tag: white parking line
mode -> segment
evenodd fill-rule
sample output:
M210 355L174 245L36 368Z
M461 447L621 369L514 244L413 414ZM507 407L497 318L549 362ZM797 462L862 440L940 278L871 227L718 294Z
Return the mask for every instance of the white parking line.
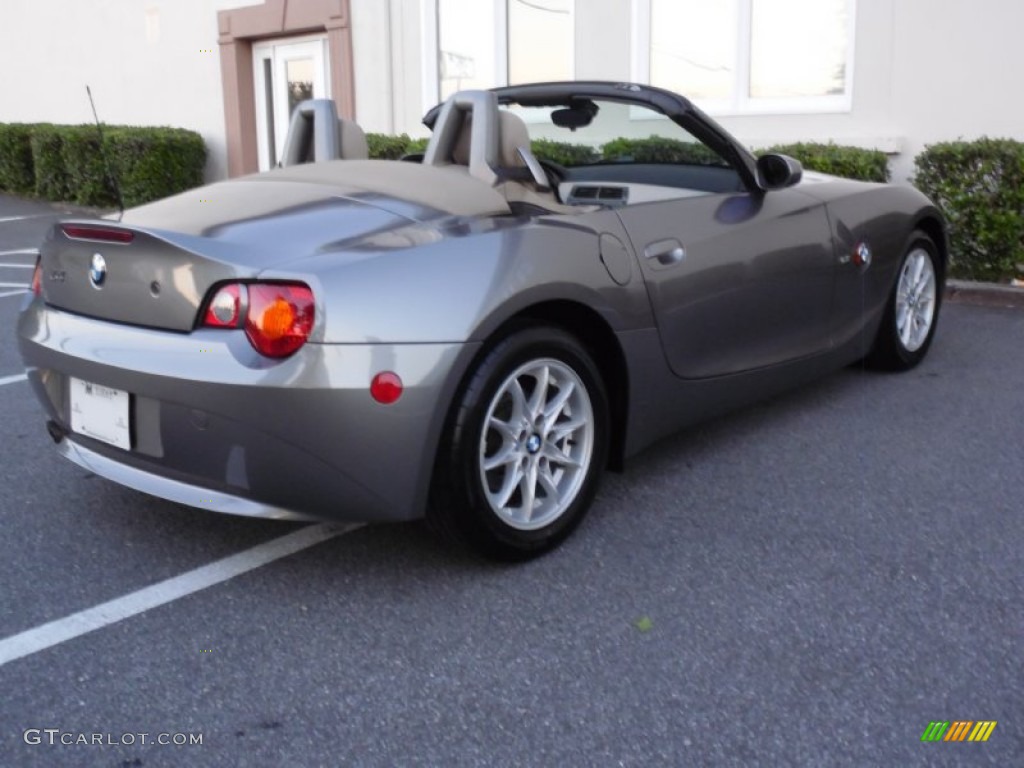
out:
M0 223L18 221L30 219L50 217L51 216L64 216L69 215L56 211L51 213L15 216L0 218Z
M27 293L28 289L24 289L5 292L0 292L0 298L21 295Z
M29 284L23 283L14 283L0 282L0 288L18 288L27 289L29 286Z
M5 251L0 251L0 257L24 255L29 255L33 256L38 255L39 251L35 248L25 248L23 249Z
M0 268L7 268L30 269L34 269L35 264L24 264L4 263L0 263Z
M85 610L0 640L0 666L46 649L191 594L361 527L357 525L342 526L325 523L306 527L257 546Z
M20 374L3 377L0 377L0 386L1 386L27 380L27 374L24 373Z

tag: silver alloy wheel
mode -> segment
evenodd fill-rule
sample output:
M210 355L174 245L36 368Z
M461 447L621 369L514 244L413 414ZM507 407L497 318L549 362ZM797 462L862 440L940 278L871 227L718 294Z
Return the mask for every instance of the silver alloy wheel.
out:
M503 382L492 399L486 415L479 445L479 469L483 490L491 508L504 523L518 530L535 530L551 524L565 512L576 498L587 476L593 454L595 425L590 396L582 380L572 368L559 360L546 358L531 361L514 370Z
M911 251L905 259L897 287L895 311L896 328L901 345L909 352L915 352L926 342L934 319L936 294L936 279L931 255L923 248L918 247Z

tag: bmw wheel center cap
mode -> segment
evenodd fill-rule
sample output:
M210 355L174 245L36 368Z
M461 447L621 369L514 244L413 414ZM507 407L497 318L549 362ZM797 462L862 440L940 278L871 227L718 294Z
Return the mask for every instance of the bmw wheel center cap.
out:
M107 272L107 266L104 258L100 253L95 253L92 257L90 266L89 275L90 282L96 289L101 288L106 278Z

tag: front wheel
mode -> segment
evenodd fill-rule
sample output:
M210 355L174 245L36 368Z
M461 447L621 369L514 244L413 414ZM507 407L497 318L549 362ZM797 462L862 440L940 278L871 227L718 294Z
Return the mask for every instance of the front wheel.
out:
M585 348L573 336L553 327L529 327L505 337L486 354L470 377L453 409L439 458L430 513L435 528L465 541L487 555L503 559L525 559L555 548L579 523L589 508L607 458L609 422L607 399L601 376Z
M917 230L912 236L900 265L896 283L890 296L874 346L867 359L868 365L889 370L907 370L917 365L925 356L934 336L941 299L941 266L935 244L926 234Z

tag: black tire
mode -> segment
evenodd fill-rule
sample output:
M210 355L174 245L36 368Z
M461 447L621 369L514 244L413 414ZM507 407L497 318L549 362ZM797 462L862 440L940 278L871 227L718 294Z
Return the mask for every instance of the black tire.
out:
M943 265L934 241L922 231L913 231L902 256L874 344L864 362L871 368L893 371L904 371L913 368L923 360L933 340L941 306L944 277ZM922 254L927 256L931 271L934 294L930 320L923 338L918 338L915 332L911 331L911 343L906 343L901 335L900 322L901 292L904 288L904 274Z
M428 525L445 538L466 544L485 556L503 560L525 560L547 552L562 542L582 520L591 505L607 460L609 440L609 412L606 392L600 373L586 349L571 334L550 326L526 326L498 340L475 366L453 404L440 445L432 486ZM531 401L550 404L548 392L555 403L563 393L568 395L564 405L549 409L557 418L550 429L544 428L548 421L539 416L528 423L514 414L530 412ZM551 375L550 382L536 398L543 368ZM582 462L579 468L550 457L561 450L566 460ZM505 425L518 424L522 434L492 425ZM591 425L575 429L558 438L577 421ZM487 471L485 463L501 459L497 467ZM501 498L511 486L511 495L502 506ZM545 480L556 492L545 491ZM515 411L518 401L526 410Z

